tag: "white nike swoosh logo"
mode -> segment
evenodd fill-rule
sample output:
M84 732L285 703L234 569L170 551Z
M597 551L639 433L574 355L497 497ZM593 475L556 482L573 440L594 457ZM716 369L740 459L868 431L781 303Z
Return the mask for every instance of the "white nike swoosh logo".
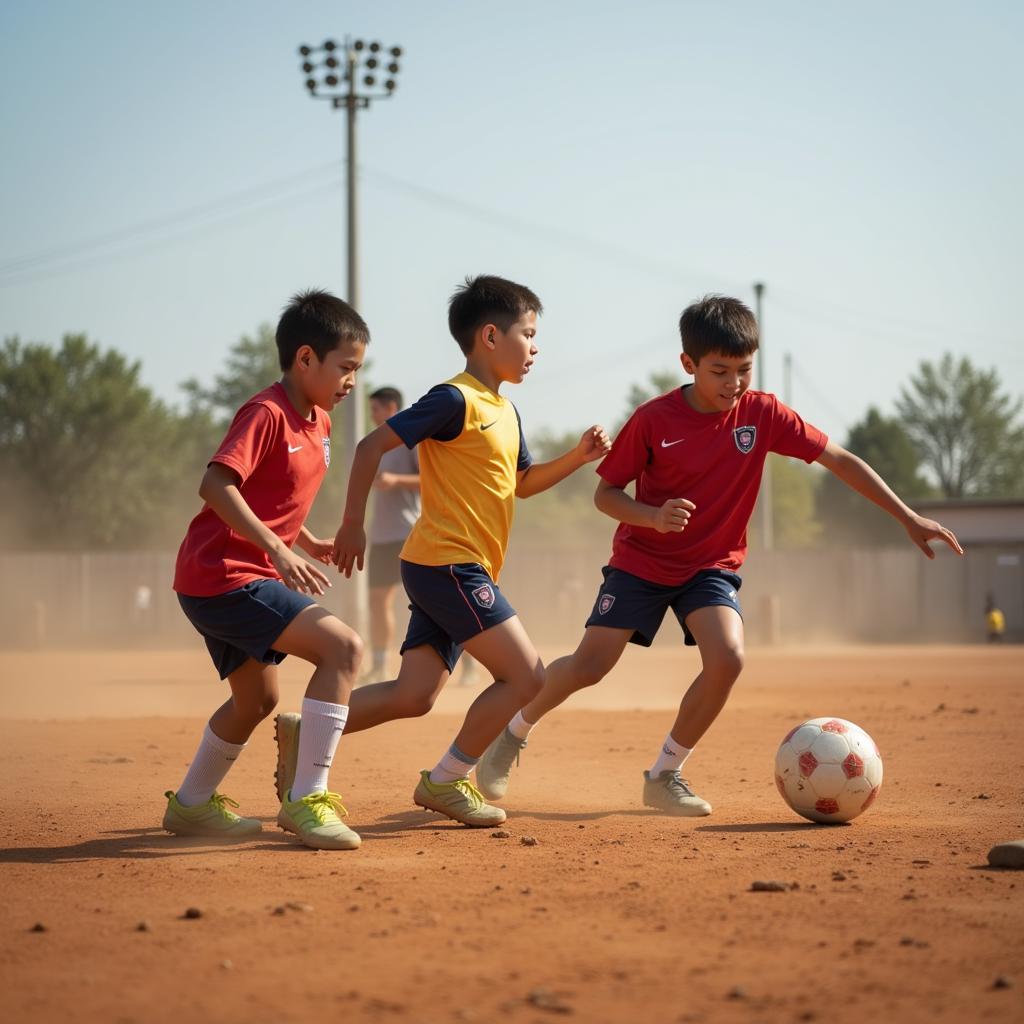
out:
M302 445L294 446L295 447L288 445L288 453L293 453L299 450L303 447Z
M661 443L661 448L667 448L679 443L682 443L686 439L680 439L672 442L668 442L663 439Z

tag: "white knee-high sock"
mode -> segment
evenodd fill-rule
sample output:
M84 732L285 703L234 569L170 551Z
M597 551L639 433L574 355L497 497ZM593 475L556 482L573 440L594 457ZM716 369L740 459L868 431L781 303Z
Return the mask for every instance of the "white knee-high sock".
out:
M432 783L445 783L468 777L472 769L480 759L465 754L453 743L449 749L430 773L429 778Z
M650 779L655 779L663 772L667 770L679 770L692 752L692 748L686 748L673 739L669 732L659 755L649 771Z
M291 791L291 799L296 800L312 793L326 791L328 787L328 777L333 758L345 726L348 714L348 706L304 698L301 713L302 717L295 779Z
M534 727L536 723L529 722L524 718L522 710L519 710L507 726L509 732L515 737L520 740L525 741Z
M233 744L221 739L215 734L207 723L197 752L176 795L180 804L190 807L205 803L210 799L246 744Z

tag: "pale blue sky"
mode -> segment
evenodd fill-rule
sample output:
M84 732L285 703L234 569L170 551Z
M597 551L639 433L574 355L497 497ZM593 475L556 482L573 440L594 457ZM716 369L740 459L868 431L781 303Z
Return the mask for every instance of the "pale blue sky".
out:
M766 281L765 335L768 386L782 393L782 352L795 361L794 406L839 439L871 402L886 409L918 362L950 350L1001 371L1007 391L1024 394L1024 339L1016 322L1024 229L1021 41L1024 17L1019 3L571 2L468 3L64 2L22 0L0 9L0 334L57 343L63 331L79 330L142 361L144 381L172 401L187 376L213 377L234 340L276 316L291 292L317 284L344 294L343 117L305 95L296 46L351 34L405 47L398 94L361 117L363 310L372 330L373 382L399 384L413 397L460 368L459 352L445 330L446 297L465 273L494 272L529 283L545 302L538 363L524 386L510 390L529 432L619 419L629 382L677 365L679 311L704 291L725 291L752 301L751 282ZM114 234L106 246L78 246Z

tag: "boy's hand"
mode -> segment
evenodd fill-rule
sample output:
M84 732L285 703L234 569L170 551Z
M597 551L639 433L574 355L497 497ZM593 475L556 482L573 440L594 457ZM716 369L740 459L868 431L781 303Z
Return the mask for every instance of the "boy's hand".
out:
M286 547L269 555L271 561L286 586L295 591L321 596L331 585L325 574Z
M656 509L653 527L660 533L674 532L679 533L686 528L691 512L696 508L695 504L686 499L677 498L667 500L660 508Z
M939 540L944 542L955 552L960 555L964 553L962 548L954 534L937 522L912 513L910 518L904 525L911 539L923 552L930 560L936 556L927 541L933 540Z
M333 563L334 542L329 540L314 538L311 541L307 542L306 551L311 557L318 561L328 565Z
M577 447L577 451L580 455L584 464L601 458L611 450L611 441L604 429L598 425L594 425L583 433Z
M381 472L376 475L372 486L376 490L386 491L397 487L397 475L389 472Z
M366 536L362 523L355 520L345 520L339 528L334 543L333 560L338 567L339 571L349 578L354 569L363 570L364 556L366 545Z

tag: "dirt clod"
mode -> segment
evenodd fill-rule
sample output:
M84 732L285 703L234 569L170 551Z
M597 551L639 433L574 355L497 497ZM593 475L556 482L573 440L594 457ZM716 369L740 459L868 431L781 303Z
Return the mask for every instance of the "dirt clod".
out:
M194 907L189 907L183 912L182 918L192 920L201 918L203 915L202 911L198 908Z
M785 882L773 880L756 880L751 883L750 891L759 892L785 892L790 889L790 885Z
M522 836L520 841L522 845L527 846L535 846L539 845L539 840L532 836Z
M502 839L507 839L511 837L511 835L508 831L504 830L497 830L491 833L491 838Z
M991 848L988 854L988 863L995 867L1015 869L1024 869L1024 839L1001 843Z

